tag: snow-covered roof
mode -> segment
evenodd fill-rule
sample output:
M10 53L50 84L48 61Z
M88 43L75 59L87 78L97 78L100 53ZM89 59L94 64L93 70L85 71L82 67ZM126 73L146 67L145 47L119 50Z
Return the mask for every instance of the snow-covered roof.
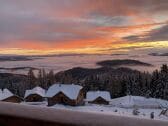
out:
M30 90L26 90L24 98L28 97L30 95L35 94L39 95L43 97L45 97L45 89L42 88L38 86Z
M76 99L78 96L80 91L83 87L78 85L70 84L55 84L51 86L48 90L46 94L46 97L52 97L59 93L60 92L64 93L65 95L71 99Z
M8 89L2 89L4 90L0 89L0 100L4 100L12 96L14 96L13 92L12 94Z
M110 93L107 91L89 91L88 93L87 91L86 100L87 101L92 101L99 97L100 97L108 101L112 100L111 99Z

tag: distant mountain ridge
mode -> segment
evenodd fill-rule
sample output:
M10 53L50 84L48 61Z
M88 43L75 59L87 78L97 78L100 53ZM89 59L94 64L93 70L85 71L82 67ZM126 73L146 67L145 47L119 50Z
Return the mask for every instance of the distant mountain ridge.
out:
M24 56L0 56L0 62L5 61L29 61L34 59Z
M115 60L107 60L98 62L95 64L105 67L117 67L123 65L130 65L128 66L132 65L145 66L152 66L152 64L147 63L136 60L126 59L119 60L121 59L117 60L119 59Z
M168 53L151 53L148 55L155 56L168 56Z
M11 67L13 68L0 67L0 70L24 70L28 69L29 71L29 69L36 70L40 70L38 68L32 67Z

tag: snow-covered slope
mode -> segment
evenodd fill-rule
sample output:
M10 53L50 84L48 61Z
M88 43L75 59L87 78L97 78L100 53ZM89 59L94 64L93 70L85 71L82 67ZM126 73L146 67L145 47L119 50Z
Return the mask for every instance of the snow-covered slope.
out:
M168 117L164 115L160 115L163 109L161 106L165 105L165 108L167 104L168 106L168 101L159 99L151 98L148 99L148 98L137 96L127 96L123 97L114 99L111 100L110 105L103 105L89 104L87 103L83 106L72 106L57 104L49 108L61 109L66 110L76 111L93 113L109 115L115 115L120 116L133 117L142 118L151 119L151 113L154 113L154 120L163 120L168 121ZM32 104L25 102L21 104L28 105L35 105L39 107L47 107L48 109L47 103L46 101L44 102ZM139 111L138 115L134 115L133 112L135 110Z
M126 108L133 107L148 108L157 108L164 107L168 107L168 101L159 99L151 98L147 98L139 96L125 96L123 97L112 99L111 104L112 105L114 106Z

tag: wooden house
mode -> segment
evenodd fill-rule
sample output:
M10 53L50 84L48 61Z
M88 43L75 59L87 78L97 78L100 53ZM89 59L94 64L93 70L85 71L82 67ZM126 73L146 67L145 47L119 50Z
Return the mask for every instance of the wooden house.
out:
M83 98L84 100L84 95L82 86L71 84L55 84L51 86L48 90L46 94L46 96L48 100L48 106L51 106L57 104L62 104L69 105L73 106L80 105L84 104Z
M20 97L16 95L15 95L7 89L2 90L1 88L0 91L0 101L8 102L19 103L22 101L24 100Z
M44 101L45 97L45 91L46 93L45 89L44 89L40 87L36 87L30 90L26 90L25 94L24 99L26 102L40 102Z
M103 104L108 105L111 100L111 97L109 92L105 91L89 91L88 93L87 91L86 97L86 101L88 101L88 103L97 104Z

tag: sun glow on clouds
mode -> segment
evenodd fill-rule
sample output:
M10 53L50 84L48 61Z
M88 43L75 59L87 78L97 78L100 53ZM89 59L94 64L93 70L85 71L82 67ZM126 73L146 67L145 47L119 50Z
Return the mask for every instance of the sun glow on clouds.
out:
M0 54L41 55L52 54L75 53L100 54L104 53L109 54L119 52L128 52L138 50L157 49L168 48L168 1L162 0L123 0L106 0L106 2L103 0L73 0L70 2L67 0L54 0L49 1L41 0L28 0L30 1L22 0L6 0L0 2Z
M0 49L1 54L11 54L28 55L38 55L55 54L75 54L73 53L82 54L109 54L119 52L128 52L132 50L142 50L156 48L168 48L168 41L159 41L157 42L145 42L131 43L127 43L115 44L104 48L98 47L94 47L76 48L72 49L72 48L67 49L61 48L63 49L52 49L54 48L46 49L32 49L14 48L4 48Z

